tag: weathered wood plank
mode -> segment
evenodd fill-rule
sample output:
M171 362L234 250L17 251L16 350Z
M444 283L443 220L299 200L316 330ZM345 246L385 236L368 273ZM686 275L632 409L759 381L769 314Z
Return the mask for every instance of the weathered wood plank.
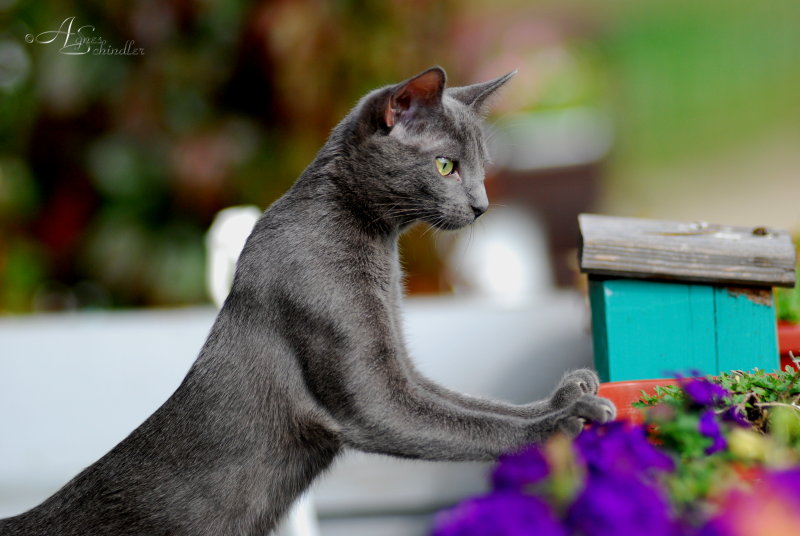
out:
M787 232L782 230L746 227L737 227L704 223L692 223L583 214L578 217L581 233L580 256L580 271L592 274L625 277L758 286L795 286L795 249Z

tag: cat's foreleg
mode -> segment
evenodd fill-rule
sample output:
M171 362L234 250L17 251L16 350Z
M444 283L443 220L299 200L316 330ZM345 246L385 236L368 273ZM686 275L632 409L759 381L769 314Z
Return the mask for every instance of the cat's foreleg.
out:
M361 379L372 386L368 395L361 389L348 406L348 413L343 415L341 432L343 440L352 447L362 450L399 456L435 460L490 460L505 452L513 450L527 443L542 441L556 432L577 434L584 421L606 422L614 417L615 409L610 402L591 394L584 394L561 408L537 417L513 416L467 408L435 395L413 383L376 376Z
M599 386L599 379L596 373L589 369L580 369L566 373L549 397L545 399L524 404L514 404L470 395L451 390L426 377L418 371L410 360L406 360L406 373L411 381L435 396L466 409L524 418L532 418L554 413L564 408L585 394L597 394Z

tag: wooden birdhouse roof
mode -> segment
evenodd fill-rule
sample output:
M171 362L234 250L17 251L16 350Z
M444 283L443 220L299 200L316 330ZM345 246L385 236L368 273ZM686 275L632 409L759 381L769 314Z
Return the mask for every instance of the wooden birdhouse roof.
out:
M677 280L682 281L759 286L794 286L796 255L794 246L787 231L761 227L738 227L699 222L680 222L581 214L579 220L581 238L580 249L580 270L590 274L636 278Z

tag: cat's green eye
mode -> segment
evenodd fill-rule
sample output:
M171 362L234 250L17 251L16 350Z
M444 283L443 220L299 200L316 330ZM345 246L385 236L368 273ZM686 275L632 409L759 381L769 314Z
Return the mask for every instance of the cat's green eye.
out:
M447 158L443 157L437 157L435 160L436 164L436 168L440 175L445 176L449 175L453 173L455 169L455 163L451 160Z

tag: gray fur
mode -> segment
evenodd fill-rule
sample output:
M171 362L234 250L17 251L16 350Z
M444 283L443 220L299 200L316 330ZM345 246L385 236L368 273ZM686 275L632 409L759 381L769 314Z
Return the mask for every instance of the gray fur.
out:
M567 374L549 399L520 406L466 396L432 383L417 372L405 348L399 312L402 293L397 238L413 222L422 220L442 229L456 229L471 223L488 205L483 184L483 167L487 154L481 133L478 106L509 77L466 89L444 90L444 72L436 67L410 80L369 93L333 131L328 141L290 190L266 211L251 234L240 258L233 286L193 367L170 399L116 447L39 506L0 523L1 536L263 535L273 528L292 503L344 448L429 460L491 460L526 443L541 441L557 431L579 434L584 420L605 422L615 416L612 403L597 397L598 377L588 369ZM440 177L433 163L439 155L458 161L459 176Z

